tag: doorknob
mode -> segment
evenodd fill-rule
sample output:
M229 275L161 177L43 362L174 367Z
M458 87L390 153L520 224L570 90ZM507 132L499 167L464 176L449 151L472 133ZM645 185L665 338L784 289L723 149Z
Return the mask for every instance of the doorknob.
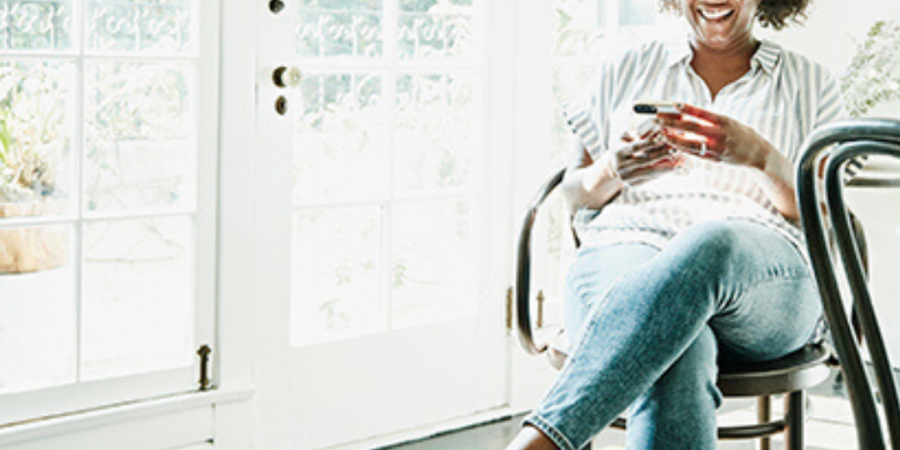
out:
M270 11L274 14L277 14L283 10L285 5L283 1L281 0L271 0L269 3L269 7Z
M302 79L302 73L298 68L294 67L278 66L280 67L275 68L272 75L272 80L276 86L282 88L299 86Z

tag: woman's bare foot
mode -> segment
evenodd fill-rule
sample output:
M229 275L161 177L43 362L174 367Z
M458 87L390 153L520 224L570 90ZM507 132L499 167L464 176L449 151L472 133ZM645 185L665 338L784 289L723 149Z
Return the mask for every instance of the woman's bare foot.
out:
M558 450L554 443L541 432L537 429L531 426L526 425L517 435L514 439L504 450Z

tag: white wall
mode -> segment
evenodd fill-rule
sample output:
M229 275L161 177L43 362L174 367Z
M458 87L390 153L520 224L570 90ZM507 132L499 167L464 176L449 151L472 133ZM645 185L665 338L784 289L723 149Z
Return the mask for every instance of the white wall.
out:
M799 52L825 65L837 76L843 72L856 50L855 40L862 40L871 24L878 20L889 20L900 21L900 5L894 0L814 0L808 12L808 18L802 26L791 26L779 32L773 33L768 30L760 33L775 38L786 46Z

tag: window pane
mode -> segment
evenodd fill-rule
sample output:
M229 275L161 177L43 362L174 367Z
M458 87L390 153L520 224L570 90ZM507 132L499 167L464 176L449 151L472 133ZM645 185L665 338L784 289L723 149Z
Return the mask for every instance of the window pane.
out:
M383 41L382 18L382 2L378 0L301 0L296 27L296 42L298 55L310 57L377 57L382 55Z
M294 139L294 200L296 204L320 203L330 201L352 201L382 199L389 195L390 139L384 108L381 104L382 80L377 74L308 74L302 82L303 114L299 114Z
M186 64L149 64L110 62L90 63L86 69L86 116L85 207L88 212L121 211L149 209L169 211L193 208L195 179L193 160L196 149L196 115L193 109L195 99L193 66Z
M0 0L0 50L49 50L62 51L71 49L73 45L73 9L71 0Z
M381 207L367 206L295 213L293 218L292 285L291 301L292 317L292 344L299 345L361 335L384 330L387 322L381 279L383 270L381 245L382 233Z
M194 284L192 223L188 218L167 219L93 223L85 226L83 240L82 339L83 351L82 374L85 379L95 379L184 366L192 364Z
M563 107L565 103L584 95L585 89L595 70L594 65L561 65L554 68L553 73L554 81L553 86L554 112L553 117L552 130L553 145L550 151L548 167L561 167L567 164L571 154L571 143L574 139L574 135L564 120Z
M400 2L398 41L398 51L401 59L446 58L450 57L463 58L472 55L473 48L472 37L474 14L471 0L452 1L438 0L405 0Z
M76 303L73 265L68 263L71 252L71 228L67 226L36 227L0 229L0 393L32 389L74 382L76 375Z
M0 204L20 204L15 209L20 212L8 215L32 215L64 212L68 203L65 199L71 196L73 181L71 158L73 105L72 84L74 77L74 67L69 63L36 62L0 62Z
M476 224L478 220L474 201L452 200L433 200L418 202L401 203L394 206L392 220L393 261L391 275L392 303L392 327L399 328L420 325L474 314L477 304L477 292L479 268L477 263L479 259Z
M444 192L455 189L471 187L478 178L474 175L476 152L480 147L477 110L473 96L474 85L470 77L446 74L428 75L403 75L397 80L396 123L396 138L395 185L400 195Z
M196 45L196 28L192 22L198 20L193 10L196 2L188 0L93 0L87 2L86 21L88 51L99 52L192 53Z
M619 25L626 26L646 25L653 24L656 20L656 16L659 6L658 0L619 0Z
M605 0L555 0L554 5L555 32L554 37L554 55L559 56L583 56L591 54L591 48L600 36L599 24L603 23L608 7Z

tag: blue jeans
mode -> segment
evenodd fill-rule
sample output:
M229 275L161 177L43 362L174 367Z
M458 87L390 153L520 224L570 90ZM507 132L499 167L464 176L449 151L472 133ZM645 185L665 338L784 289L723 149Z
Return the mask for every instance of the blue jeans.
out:
M785 237L760 224L735 220L699 223L681 232L663 251L641 244L622 244L581 249L568 274L566 307L566 328L573 345L567 362L545 399L525 421L547 435L562 450L579 450L630 405L627 441L628 449L714 449L716 445L716 409L722 399L716 386L717 358L746 361L775 359L804 346L815 332L822 310L814 280L801 254Z

